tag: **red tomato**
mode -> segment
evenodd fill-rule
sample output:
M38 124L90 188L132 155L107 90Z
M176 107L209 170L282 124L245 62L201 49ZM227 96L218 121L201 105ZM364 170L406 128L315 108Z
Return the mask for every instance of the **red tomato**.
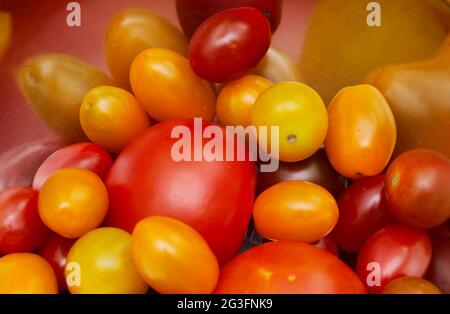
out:
M352 270L335 256L322 249L317 248L311 245L295 242L276 241L264 244L249 250L238 256L222 268L218 284L215 293L229 293L238 294L249 293L253 294L282 293L307 293L320 294L325 293L329 294L336 293L365 293L366 289Z
M339 256L339 249L337 245L335 240L329 235L325 237L314 243L313 244L314 246L325 250L334 255Z
M78 168L90 170L94 172L102 178L105 177L112 163L112 157L100 146L93 143L78 143L59 149L47 158L37 171L33 181L33 188L40 191L40 189L48 177L58 170L65 168Z
M385 196L384 180L384 176L380 175L379 176L369 177L361 179L350 185L341 195L338 200L338 204L340 217L334 231L333 236L340 248L348 252L358 252L361 247L368 238L374 233L380 229L394 222L393 218L390 216Z
M250 8L235 8L218 13L210 17L199 26L192 37L189 48L189 60L193 70L203 79L213 82L221 83L239 78L244 75L258 64L264 56L270 46L271 38L270 25L264 15L256 9Z
M172 130L178 126L193 135L188 141L194 148L194 139L199 135L194 133L194 119L162 122L148 129L128 145L119 155L106 180L106 184L110 197L110 207L106 220L107 225L121 228L131 232L138 221L148 216L157 215L167 216L181 220L197 230L205 239L217 257L220 263L224 263L238 253L251 216L256 182L256 163L245 161L174 161L171 154L172 146L181 140L171 137ZM215 124L203 121L202 127L196 126L200 131ZM200 138L198 143L203 151L208 140Z
M0 195L0 254L6 254L20 252L31 252L43 243L49 231L40 218L37 206L38 192L30 188L13 188L3 191Z
M444 293L450 294L450 236L445 236L441 234L437 233L432 233L431 237L433 248L432 258L426 277L428 279L438 286Z
M369 288L373 293L380 293L389 281L402 276L415 277L422 277L425 273L430 263L432 249L430 240L426 232L417 228L398 224L394 224L382 229L370 237L364 244L359 253L357 263L357 273L360 278Z

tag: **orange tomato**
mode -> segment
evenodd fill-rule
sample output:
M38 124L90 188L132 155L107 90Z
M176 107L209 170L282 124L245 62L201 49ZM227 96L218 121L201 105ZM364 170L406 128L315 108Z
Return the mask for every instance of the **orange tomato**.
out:
M246 127L251 124L251 110L258 96L265 90L273 84L270 81L260 76L254 75L248 75L228 83L221 91L217 99L216 107L216 111L219 122L224 125L231 125L236 126L240 125Z
M171 218L159 216L154 216L141 220L135 227L133 233L133 255L138 269L145 280L152 288L161 293L177 294L190 293L211 293L215 287L219 276L219 267L216 258L205 241L197 231L180 221Z
M381 93L374 87L370 85L358 85L342 89L333 99L328 108L329 124L328 135L325 142L325 146L330 162L337 171L348 178L357 179L367 176L373 176L379 174L387 165L392 155L396 141L396 125L392 111Z
M117 153L132 139L150 125L149 119L145 112L132 94L125 90L116 87L108 86L99 86L89 91L84 99L80 109L80 120L83 130L91 141L99 145L112 152Z
M58 291L57 281L55 273L49 263L43 258L38 255L31 253L14 253L0 257L0 294L56 294Z
M38 206L39 214L43 222L52 230L62 236L68 238L77 238L100 225L106 214L108 207L108 196L106 188L100 178L90 170L66 168L56 172L46 180L40 191L38 201Z
M429 281L422 278L410 277L400 277L389 282L385 287L382 292L384 294L442 294L439 288Z
M335 200L331 194L325 189L318 185L305 181L285 181L277 184L269 188L259 195L254 204L253 216L257 230L264 238L275 240L287 240L304 242L309 243L317 241L326 236L334 227L338 221L339 211Z
M197 76L192 70L187 59L169 49L151 48L140 53L133 62L131 67L130 78L131 86L137 99L147 113L153 118L158 121L186 118L201 117L207 120L212 120L215 115L215 94L210 84Z

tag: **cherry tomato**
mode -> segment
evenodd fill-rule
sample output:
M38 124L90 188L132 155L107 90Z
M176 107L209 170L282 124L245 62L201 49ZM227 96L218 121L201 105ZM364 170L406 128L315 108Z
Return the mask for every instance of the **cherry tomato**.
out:
M153 118L158 121L186 118L201 117L207 120L212 120L215 114L215 94L209 83L199 78L192 70L188 61L180 55L172 51L165 49L153 48L141 52L134 60L131 67L130 76L130 80L132 88L137 99L147 113Z
M386 176L386 190L388 203L392 214L401 222L413 225L422 228L429 228L437 226L447 221L450 217L450 160L445 156L441 154L430 150L417 149L401 153L391 164L388 169Z
M382 293L385 294L442 294L438 287L426 280L421 278L409 277L400 277L389 282L383 290Z
M40 190L42 186L49 176L58 170L65 168L78 168L90 170L94 172L102 178L104 178L112 164L112 158L105 150L98 145L91 143L80 143L76 144L70 145L56 151L44 161L35 174L33 182L33 189Z
M326 137L328 125L328 120L326 108L320 96L311 88L301 83L295 82L282 82L273 85L264 91L257 99L252 111L252 125L259 127L264 126L269 127L279 127L279 138L277 143L279 146L279 159L286 162L293 162L303 160L311 156L319 149ZM273 145L271 139L272 136L269 128L268 133L268 142L270 148Z
M38 255L30 253L12 253L4 256L0 258L0 294L56 294L58 291L57 280L52 268L47 261Z
M445 293L450 294L450 236L445 236L441 234L437 233L432 233L431 238L433 247L432 256L431 262L427 273L426 278L431 281L435 284Z
M337 171L348 178L357 179L366 176L373 176L381 173L388 163L390 159L396 143L396 126L393 114L382 94L374 87L370 85L357 85L342 89L333 99L328 108L329 124L328 135L325 142L326 150L331 163Z
M20 252L31 252L43 243L48 234L49 230L44 224L39 216L37 206L38 192L30 188L10 188L0 193L0 254L6 254Z
M286 293L316 294L353 293L366 293L366 289L352 270L335 256L322 249L317 248L311 245L295 242L276 241L261 245L247 251L238 256L222 268L218 284L215 293L240 294L246 293L255 294Z
M96 174L88 170L81 169L67 168L55 172L44 184L39 194L38 202L39 214L44 223L52 230L62 236L68 238L77 238L100 225L107 212L108 206L108 195L106 189L101 180Z
M384 176L380 175L377 176L364 178L350 185L341 195L338 199L339 215L339 220L333 232L333 236L339 247L348 252L358 252L361 247L368 238L377 231L394 222L389 212L385 195L385 189Z
M339 249L334 239L329 235L325 237L314 243L313 244L315 247L323 249L336 256L339 256Z
M137 224L133 232L133 256L140 273L148 284L158 292L172 294L199 293L211 293L215 288L219 275L219 266L216 258L208 245L198 232L184 223L173 218L158 216L152 216L144 219Z
M222 83L236 79L244 75L258 64L265 55L270 46L271 39L270 24L263 14L254 8L246 7L230 9L217 13L204 21L195 31L190 41L188 54L190 63L194 72L204 79L213 82Z
M284 81L303 81L302 76L302 70L299 65L289 56L281 50L276 48L272 45L269 49L264 57L257 66L251 72L264 77L272 82L276 83Z
M393 224L380 230L369 238L364 244L359 253L357 263L357 273L360 278L369 288L373 293L380 293L388 282L394 279L402 276L417 277L422 277L426 272L431 260L431 243L429 238L425 231L417 228L397 224Z

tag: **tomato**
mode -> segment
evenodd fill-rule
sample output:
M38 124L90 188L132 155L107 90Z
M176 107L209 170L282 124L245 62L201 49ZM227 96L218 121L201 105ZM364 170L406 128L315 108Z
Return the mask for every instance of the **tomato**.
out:
M150 116L158 121L186 118L201 117L207 120L212 120L215 114L215 95L213 90L209 83L199 78L191 69L188 60L176 53L166 49L153 48L141 52L134 60L131 67L130 78L131 85L135 95L139 102Z
M407 277L400 277L389 282L383 290L382 293L385 294L441 294L442 292L435 285L430 282L426 280L421 278Z
M339 220L333 232L333 236L339 247L348 252L358 252L361 247L368 238L377 231L394 222L394 219L390 216L385 194L384 176L378 174L378 176L363 178L350 185L341 195L338 199L339 215Z
M325 147L331 163L338 172L351 179L357 179L367 176L373 176L381 173L388 163L390 159L396 143L396 126L393 114L383 96L375 87L368 85L357 85L342 89L333 99L328 108L329 124L328 135L325 142Z
M77 238L100 225L107 212L108 206L108 195L105 186L99 177L94 173L88 170L82 169L67 168L58 171L48 178L44 184L39 194L38 203L39 214L44 223L52 230L62 236L68 238Z
M333 228L337 222L339 213L336 202L333 197L328 191L316 184L305 181L286 181L273 186L261 193L256 200L254 205L253 214L256 230L265 238L276 240L286 240L299 241L308 243L317 241L326 236Z
M307 244L295 242L276 241L261 245L247 251L238 256L222 268L218 284L215 293L240 294L246 293L255 294L288 293L316 294L353 293L365 293L366 290L354 272L335 256L326 251Z
M12 29L12 21L11 14L7 12L1 11L0 12L0 60L2 59L5 52L9 46L11 41Z
M212 1L208 0L176 0L176 8L179 21L185 34L190 38L198 26L209 17L214 14L227 9L238 7L252 7L259 10L270 22L272 34L274 33L278 27L281 19L282 5L282 0L235 0L231 1L227 0L216 0Z
M185 56L187 55L188 42L184 35L173 24L149 10L132 8L121 11L113 17L107 31L104 46L105 55L107 63L113 78L122 87L131 90L129 78L130 68L133 60L139 53L149 48L166 48Z
M417 149L401 153L391 164L388 169L386 176L386 190L388 203L392 214L401 222L413 225L422 228L431 228L439 225L450 219L450 160L445 156L441 154L430 150Z
M49 231L39 217L37 205L38 196L38 192L30 188L10 188L0 193L0 254L6 254L20 252L31 252L43 243Z
M445 236L441 234L436 233L432 233L431 238L433 247L432 256L431 262L427 273L426 278L431 281L435 284L445 293L449 294L450 292L450 236Z
M276 48L272 45L269 49L264 57L260 62L253 70L252 72L265 78L273 82L277 83L283 81L303 81L302 76L302 70L298 64L289 56L279 49Z
M273 84L263 77L255 75L247 75L243 77L227 84L221 91L217 99L216 109L218 120L222 125L231 125L236 126L240 125L246 127L251 124L251 110L258 96L265 90Z
M147 285L139 274L133 260L132 251L132 238L130 234L125 231L115 228L110 228L106 227L93 230L87 233L77 240L68 253L65 269L66 280L70 293L75 294L142 294L147 292ZM74 279L79 275L79 283ZM77 265L77 267L72 267L72 265Z
M222 83L236 79L244 75L258 64L265 55L270 46L271 38L270 25L262 13L253 8L246 7L229 9L215 14L204 21L195 31L190 41L188 54L190 63L194 72L204 79L213 82Z
M194 128L200 131L215 124L204 121L200 127L192 120L181 120L160 123L148 129L134 140L120 153L107 178L106 183L110 198L110 207L106 221L108 225L131 231L137 222L146 217L154 215L169 216L185 222L201 234L222 264L237 254L241 245L251 216L256 182L256 167L254 162L246 161L208 161L204 158L200 161L175 161L172 156L172 146L181 140L171 137L172 131L178 126L194 136L187 140L191 144L198 135ZM195 139L202 151L208 140Z
M182 222L172 218L159 216L152 216L144 219L137 224L133 232L133 256L140 273L148 284L158 292L170 294L201 293L211 293L215 288L219 275L219 266L216 258L206 242L199 233L189 226Z
M51 233L47 238L43 245L38 249L37 253L45 259L46 259L53 269L57 278L58 286L60 291L66 291L67 287L64 273L64 269L66 262L66 258L69 251L75 240L62 237L55 233Z
M297 162L280 162L278 169L274 172L260 172L258 175L258 190L260 193L276 183L293 180L309 181L317 184L327 189L332 195L336 197L344 190L346 183L346 179L334 170L328 160L325 150L321 148L312 156L304 160Z
M326 137L328 125L328 120L326 108L320 96L311 88L301 83L295 82L282 82L273 85L264 91L257 99L252 111L252 125L259 127L263 126L272 127L279 127L279 137L278 141L279 149L279 159L286 162L293 162L303 160L311 156L319 149ZM271 139L270 127L268 131L268 139L269 147L273 146Z
M0 258L0 294L56 294L58 290L56 277L51 267L47 262L47 261L38 255L30 253L12 253L4 256Z
M313 244L315 247L323 249L336 256L339 256L339 249L334 239L329 235L325 237L314 243Z
M40 190L42 186L49 176L58 170L65 168L78 168L90 170L94 172L102 178L104 178L112 165L112 158L105 150L98 145L91 143L80 143L67 146L56 151L45 160L38 169L34 177L33 184L33 189Z
M150 125L149 119L145 112L132 94L125 90L116 87L108 86L100 86L89 91L85 97L81 106L79 115L82 127L89 139L103 147L109 151L116 153L120 151L128 142Z
M387 283L396 278L404 276L415 277L421 277L425 274L430 263L431 255L431 243L429 238L425 231L417 228L397 224L393 224L380 230L369 238L364 244L359 252L356 271L361 280L368 286L371 291L377 293L381 292Z

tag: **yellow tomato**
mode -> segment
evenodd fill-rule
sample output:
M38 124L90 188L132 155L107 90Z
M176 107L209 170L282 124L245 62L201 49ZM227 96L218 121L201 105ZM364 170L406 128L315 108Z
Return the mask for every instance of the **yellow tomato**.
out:
M106 188L100 178L94 173L88 170L67 168L58 171L48 178L42 187L39 194L38 203L39 214L43 222L52 230L62 236L68 238L77 238L100 225L106 214L108 207L108 196Z
M133 260L132 251L132 238L130 234L118 228L105 227L93 230L87 233L77 240L70 250L67 256L65 274L69 290L73 294L94 294L98 293L107 294L131 294L146 293L148 287L138 272Z
M422 278L410 277L400 277L389 282L385 287L382 292L384 294L442 294L439 288L429 281Z
M219 276L219 266L216 258L205 241L197 231L180 221L167 217L153 216L140 221L135 227L133 234L133 255L138 268L147 283L158 292L170 294L197 293L211 293L215 287Z

